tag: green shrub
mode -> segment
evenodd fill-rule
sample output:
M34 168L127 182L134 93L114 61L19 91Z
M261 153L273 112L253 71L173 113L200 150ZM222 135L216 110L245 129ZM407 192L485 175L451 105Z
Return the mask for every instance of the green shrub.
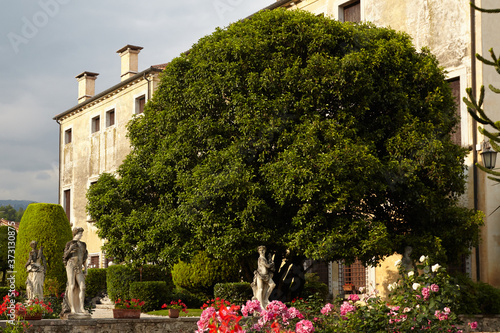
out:
M2 273L2 285L6 285L7 271L10 271L14 268L9 266L9 254L8 250L14 248L16 243L17 233L14 227L11 227L3 225L0 228L0 270ZM14 253L10 253L11 255Z
M203 292L209 295L213 295L213 288L217 283L230 282L236 281L238 278L239 266L234 263L229 262L225 260L219 260L209 257L206 252L200 252L193 257L192 261L188 263L180 261L173 266L172 273L173 282L175 286L190 290L194 292Z
M9 292L9 287L0 287L0 300L4 300L3 299Z
M327 285L319 280L319 276L315 273L305 273L305 283L302 291L299 296L305 299L311 296L315 295L324 302L329 296L329 289Z
M182 300L186 304L188 308L200 308L205 302L211 298L207 295L201 292L192 292L188 290L182 288L176 287L173 293L168 301L173 300Z
M85 287L86 285L85 296L87 298L93 298L100 295L107 290L106 277L106 269L102 268L91 268L87 270L87 275L85 279Z
M15 254L16 288L24 290L27 273L25 267L31 249L30 242L34 240L38 242L38 250L42 245L44 248L44 253L47 263L46 279L56 279L59 289L64 289L67 280L66 271L62 259L62 257L66 243L72 239L72 232L69 222L63 209L60 205L41 203L35 203L28 206L21 220L17 238Z
M476 283L477 293L477 298L478 306L480 310L480 314L486 314L490 315L495 314L500 314L500 289L494 287L486 283L482 282Z
M253 292L249 282L233 282L231 283L219 283L214 286L214 297L218 297L225 300L229 301L233 304L241 305L246 303L246 301L251 299L253 295Z
M131 282L140 282L140 269L124 265L112 265L107 268L106 280L108 296L114 301L119 298L130 299L129 291ZM149 281L162 281L166 282L167 288L172 291L173 287L170 275L165 274L158 266L150 265L144 265L142 268L142 282Z
M115 301L119 298L126 299L130 299L129 294L130 284L134 282L139 281L139 271L128 266L124 265L112 265L107 268L106 280L107 284L107 290L109 298L113 301Z
M161 306L171 298L172 290L169 290L165 281L146 281L144 282L132 282L130 285L129 295L131 299L138 299L145 302L144 306L142 307L142 311L145 312L161 309Z

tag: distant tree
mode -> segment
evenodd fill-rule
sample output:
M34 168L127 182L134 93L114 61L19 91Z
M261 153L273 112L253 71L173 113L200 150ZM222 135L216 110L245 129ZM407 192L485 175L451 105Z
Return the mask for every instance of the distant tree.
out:
M64 248L67 242L72 239L72 234L69 222L63 209L60 205L43 203L35 203L28 206L20 223L16 245L15 257L16 287L24 290L27 274L25 266L31 249L30 242L34 240L38 242L38 247L43 246L47 264L46 280L52 279L58 282L58 290L63 290L66 282L66 273L62 259Z
M0 206L0 218L3 218L10 221L16 221L16 210L10 205L6 205L8 206Z
M115 176L104 173L88 192L88 211L95 220L99 236L107 240L104 247L109 255L128 262L155 262L165 265L172 265L203 250L216 258L239 258L246 280L252 278L250 263L256 261L256 246L264 244L280 264L282 258L300 265L304 258L354 261L357 257L364 262L374 264L408 245L413 247L415 256L422 254L452 258L468 251L477 238L480 215L457 204L465 189L464 160L466 150L452 143L450 134L457 120L451 91L435 58L428 50L416 51L408 35L367 24L351 25L300 11L273 10L260 12L202 39L187 53L173 60L165 70L160 86L142 116L134 119L128 128L132 150ZM283 265L275 277L285 279L289 266Z

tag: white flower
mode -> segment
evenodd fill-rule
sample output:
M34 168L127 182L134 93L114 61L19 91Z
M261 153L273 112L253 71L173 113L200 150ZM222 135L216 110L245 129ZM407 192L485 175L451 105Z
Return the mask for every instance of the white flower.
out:
M414 289L412 290L417 290L420 286L420 284L418 283L413 283L412 288Z
M405 307L403 311L403 313L406 313L411 311L411 308L407 307Z
M394 265L396 266L394 267L397 267L401 264L402 260L400 260L400 259L396 261Z
M359 287L359 291L360 293L364 293L365 289L365 287Z
M418 304L414 307L417 309L421 308L420 307L420 305Z
M393 288L393 284L389 284L387 287L387 288L389 291L393 291L394 287Z
M414 276L414 271L410 271L409 273L408 271L408 277L410 277Z
M428 258L429 257L422 255L419 260L421 263L422 263L428 259Z
M438 270L441 266L438 264L436 264L431 267L432 271L433 272L437 272Z

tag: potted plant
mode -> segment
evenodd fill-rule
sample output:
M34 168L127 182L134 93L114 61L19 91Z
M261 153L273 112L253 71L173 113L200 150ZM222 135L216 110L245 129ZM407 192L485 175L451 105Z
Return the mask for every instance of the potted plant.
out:
M351 283L347 283L343 285L343 290L346 291L354 291L354 285Z
M162 309L168 309L170 318L177 318L179 317L179 313L181 310L186 313L188 313L187 307L185 303L183 303L180 299L176 301L171 301L169 305L166 304L166 303L162 305Z
M23 318L26 320L41 320L44 314L49 314L53 312L52 308L50 307L51 303L46 304L41 300L36 299L32 300L28 300L25 304L21 303L16 303L15 310L16 318Z
M141 309L145 302L138 299L125 300L119 299L115 301L115 307L113 310L113 317L116 319L133 318L135 319L140 318Z

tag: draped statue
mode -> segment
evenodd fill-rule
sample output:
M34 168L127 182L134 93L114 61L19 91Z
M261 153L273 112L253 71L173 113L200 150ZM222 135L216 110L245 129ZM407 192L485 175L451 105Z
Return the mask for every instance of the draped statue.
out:
M28 274L26 282L26 288L27 296L28 300L32 300L36 299L43 300L43 287L45 278L46 270L46 260L43 253L43 245L37 252L37 247L38 243L35 241L31 241L30 245L32 249L29 254L28 260L25 266L27 270Z
M269 254L267 260L265 256L266 250L266 246L259 246L258 249L259 254L258 263L258 267L256 271L254 271L254 279L251 285L254 295L252 299L254 300L258 300L264 310L269 303L269 297L275 286L275 284L272 279L275 268L274 262L272 261L271 254Z

